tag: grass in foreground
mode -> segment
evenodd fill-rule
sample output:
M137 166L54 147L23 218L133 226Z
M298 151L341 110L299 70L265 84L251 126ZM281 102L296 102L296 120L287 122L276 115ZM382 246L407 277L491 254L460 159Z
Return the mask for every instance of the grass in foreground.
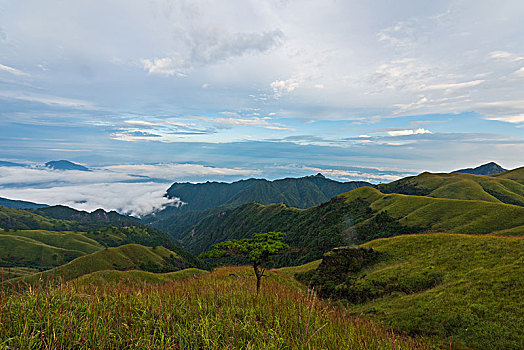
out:
M382 321L392 328L412 335L421 334L437 339L448 339L456 344L462 344L477 349L524 349L524 239L515 237L477 236L458 234L421 234L374 240L363 245L379 252L379 260L354 273L343 270L339 277L335 265L316 276L310 276L320 293L344 300L352 312Z
M48 349L92 349L96 348L113 349L395 349L419 349L425 347L424 342L395 335L370 322L354 318L343 308L329 306L297 287L296 282L285 274L272 273L264 280L259 298L254 295L255 284L251 269L246 267L221 268L203 276L161 284L127 283L109 283L102 285L88 285L72 281L57 288L38 289L10 295L0 293L0 348Z

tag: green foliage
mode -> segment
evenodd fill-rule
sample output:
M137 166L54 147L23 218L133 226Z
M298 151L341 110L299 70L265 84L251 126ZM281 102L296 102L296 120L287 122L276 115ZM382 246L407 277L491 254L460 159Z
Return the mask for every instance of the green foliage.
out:
M256 203L250 203L235 209L211 216L203 220L188 233L181 242L190 250L197 253L211 249L212 245L224 240L245 238L257 232L286 232L285 243L289 244L292 249L277 258L277 266L294 265L320 258L325 251L346 244L344 231L348 228L371 214L368 203L362 200L348 201L341 197L337 197L319 206L303 210L286 206L282 204L275 204L266 206Z
M322 295L340 299L349 304L353 312L383 321L396 330L412 334L419 334L439 339L447 339L477 349L515 349L524 347L524 301L521 297L524 293L524 255L524 239L518 238L448 234L411 235L375 240L363 245L364 250L371 248L379 254L379 258L371 263L358 269L351 269L341 264L321 263L318 269L298 275L302 280L313 285ZM337 254L336 250L325 255L329 258Z
M210 252L201 254L202 258L220 258L226 256L232 257L239 256L249 259L252 263L255 275L257 279L257 295L260 288L261 279L264 275L265 270L264 266L269 263L273 263L272 256L279 254L284 250L290 247L281 241L285 234L278 232L269 232L267 233L255 233L252 238L248 238L240 240L230 240L214 245L214 249Z
M74 281L56 288L34 289L8 295L0 291L0 347L14 349L205 349L324 349L328 350L343 349L353 350L370 349L424 349L428 347L424 342L394 334L374 323L352 317L346 308L327 305L297 286L290 277L270 272L258 298L253 298L253 284L246 267L222 268L197 278L168 282L161 285L148 283L140 280L124 282L117 278L114 283L92 284ZM231 272L241 277L231 277Z

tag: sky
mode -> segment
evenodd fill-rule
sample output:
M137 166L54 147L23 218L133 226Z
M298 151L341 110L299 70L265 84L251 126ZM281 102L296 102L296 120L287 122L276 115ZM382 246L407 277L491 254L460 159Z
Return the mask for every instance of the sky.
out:
M118 169L119 176L97 179L99 187L125 188L125 176L148 176L151 181L132 182L153 200L154 206L165 204L158 196L170 181L234 180L249 177L280 178L321 172L334 179L385 182L424 171L444 172L494 161L509 169L524 166L524 3L520 1L324 1L256 0L222 1L46 0L0 0L0 160L27 164L29 168L0 168L1 177L25 178L27 170L36 171L48 183L0 182L0 196L27 199L35 188L48 191L35 199L48 200L66 186L86 186L85 194L93 190L93 180L64 182L62 174L40 167L45 161L65 159L84 164L103 175ZM78 198L71 201L122 209L125 203L111 205ZM55 201L66 201L65 196L56 196Z

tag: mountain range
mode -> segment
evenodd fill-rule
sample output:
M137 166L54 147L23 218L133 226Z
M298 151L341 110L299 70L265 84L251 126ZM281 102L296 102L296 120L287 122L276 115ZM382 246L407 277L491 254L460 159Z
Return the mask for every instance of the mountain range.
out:
M360 181L341 182L326 178L320 174L298 178L288 178L271 181L263 179L248 179L231 183L211 182L194 184L190 183L173 183L166 192L166 197L179 199L186 204L176 207L169 207L161 211L143 218L144 222L168 233L178 240L189 228L208 216L241 206L246 203L255 202L263 204L282 203L288 206L299 208L308 208L322 203L339 194L364 186L373 186L369 183Z

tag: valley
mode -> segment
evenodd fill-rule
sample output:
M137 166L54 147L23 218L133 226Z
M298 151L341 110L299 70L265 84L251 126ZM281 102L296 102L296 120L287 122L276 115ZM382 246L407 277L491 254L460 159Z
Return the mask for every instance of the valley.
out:
M64 300L65 315L74 315L84 304L103 321L66 319L45 305L43 312L60 324L58 338L12 338L19 326L12 325L2 331L9 344L29 344L33 347L57 346L67 340L65 329L79 322L93 322L95 333L77 333L74 338L90 337L111 346L130 344L119 332L125 330L108 317L115 302L127 305L120 321L157 335L175 327L174 318L188 322L196 313L207 316L195 325L178 328L172 337L162 338L141 333L135 346L209 346L216 342L218 348L251 346L305 348L342 348L344 343L350 348L389 348L392 341L407 349L434 348L451 344L452 348L499 349L523 347L522 302L517 296L524 292L521 276L524 271L524 208L523 203L524 167L497 174L489 175L426 173L379 185L334 182L320 175L272 182L249 180L232 183L175 184L166 191L166 196L176 196L188 204L170 208L141 219L99 209L90 213L62 206L16 208L0 207L0 262L2 270L2 300L9 300L0 310L3 319L10 319L5 307L30 308L20 322L46 328L29 306L33 297ZM254 277L248 268L231 266L248 264L247 260L226 258L216 261L196 257L222 241L246 239L259 232L282 232L289 248L275 257L271 270L263 281L259 299L252 292ZM182 301L188 304L183 317L156 308L166 301L169 310ZM268 307L275 296L285 308L295 310L284 315ZM131 320L133 304L144 306L146 313ZM157 315L158 322L143 328L151 313ZM300 298L311 304L305 309L295 309ZM253 328L247 333L237 328L238 321ZM105 333L106 327L113 327L116 338ZM344 329L353 329L351 339L341 333ZM255 336L269 331L281 337ZM288 327L304 330L304 334L286 331ZM118 301L105 297L119 292ZM234 295L231 290L232 285L242 286ZM129 293L140 293L145 299L134 297ZM207 304L194 309L198 300ZM305 321L303 312L312 312ZM166 297L167 290L176 296ZM313 295L305 286L315 289ZM249 306L249 312L239 311Z

